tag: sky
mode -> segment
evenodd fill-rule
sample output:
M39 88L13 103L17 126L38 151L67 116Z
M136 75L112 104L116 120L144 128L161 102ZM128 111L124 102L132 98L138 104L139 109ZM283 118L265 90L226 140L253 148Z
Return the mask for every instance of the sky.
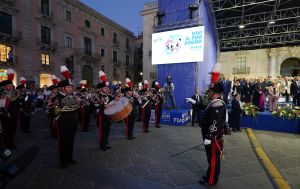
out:
M142 11L144 3L153 2L156 0L79 0L82 2L115 22L128 29L134 33L136 35L140 32L142 32L142 17L140 13L140 11Z

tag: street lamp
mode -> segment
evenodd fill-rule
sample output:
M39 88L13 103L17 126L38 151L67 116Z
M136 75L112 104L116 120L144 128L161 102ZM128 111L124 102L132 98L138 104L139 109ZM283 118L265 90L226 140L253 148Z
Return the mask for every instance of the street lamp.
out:
M141 71L140 73L141 77L143 74Z

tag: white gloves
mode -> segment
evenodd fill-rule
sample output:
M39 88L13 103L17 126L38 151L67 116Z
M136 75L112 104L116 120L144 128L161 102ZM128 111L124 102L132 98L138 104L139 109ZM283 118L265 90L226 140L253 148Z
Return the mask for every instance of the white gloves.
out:
M211 144L211 140L205 139L204 141L204 145L210 145Z

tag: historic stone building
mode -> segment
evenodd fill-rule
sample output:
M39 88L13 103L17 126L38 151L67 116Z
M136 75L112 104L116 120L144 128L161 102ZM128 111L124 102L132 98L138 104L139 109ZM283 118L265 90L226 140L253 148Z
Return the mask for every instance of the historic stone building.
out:
M152 66L152 35L154 32L154 27L156 26L158 7L158 2L151 2L153 3L148 3L144 4L143 12L142 10L141 14L143 17L143 77L144 81L145 79L149 81L150 82L156 79L156 75L157 71L156 70L156 66Z
M222 63L222 71L226 74L232 79L234 77L242 77L249 78L262 77L266 77L270 76L274 78L280 75L283 76L293 76L300 75L300 46L289 47L273 48L251 50L236 51L226 52L221 52L219 58L219 62Z
M18 78L24 76L29 82L33 82L39 86L47 85L51 84L50 74L54 74L62 79L59 69L61 65L66 65L72 73L72 77L77 85L80 80L84 79L88 80L89 85L94 85L98 83L98 74L99 70L103 70L107 75L109 80L118 80L125 81L125 77L132 77L134 73L134 34L130 31L77 0L2 0L0 6L0 58L1 56L0 73L1 79L6 79L5 70L12 67L16 72L17 79L14 84L18 84Z

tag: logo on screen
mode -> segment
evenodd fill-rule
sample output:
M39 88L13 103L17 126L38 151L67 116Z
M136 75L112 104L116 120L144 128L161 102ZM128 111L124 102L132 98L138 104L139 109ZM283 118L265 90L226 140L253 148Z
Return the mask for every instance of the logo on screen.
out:
M163 111L161 118L162 121L170 121L171 120L170 117L170 113L164 112Z
M181 41L182 43L181 36L177 34L175 35L170 35L167 41L166 42L165 47L166 47L165 51L167 55L176 54L181 48Z

